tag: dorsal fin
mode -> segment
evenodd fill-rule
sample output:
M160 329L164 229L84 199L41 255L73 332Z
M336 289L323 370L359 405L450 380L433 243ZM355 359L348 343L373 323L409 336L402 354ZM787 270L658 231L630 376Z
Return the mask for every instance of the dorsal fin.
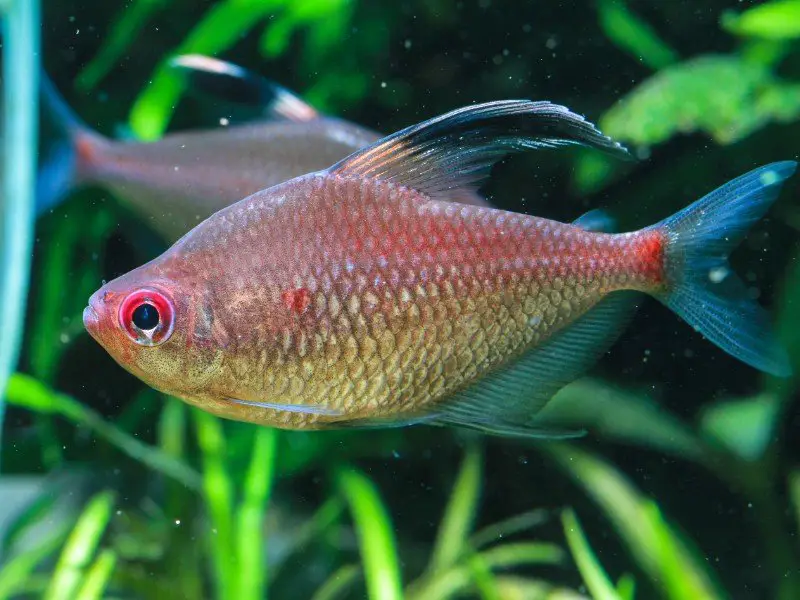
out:
M488 175L492 165L507 155L533 149L579 144L621 156L630 157L625 148L600 132L594 125L565 107L545 101L505 100L464 107L404 129L356 152L329 169L331 173L379 178L434 196L456 188L476 189Z
M543 344L530 350L517 360L488 375L433 410L436 416L433 424L455 425L484 431L491 434L518 437L568 437L583 433L551 429L535 420L536 415L559 389L578 377L604 354L614 342L634 313L641 293L628 291L617 291L610 294L576 321L555 334Z
M232 63L206 56L194 54L176 56L169 61L169 66L184 75L189 91L233 104L259 108L260 116L297 122L311 121L320 117L318 111L287 89L253 72Z
M614 218L604 210L600 209L592 209L577 218L572 224L581 228L587 231L603 233L615 233L617 230L617 224Z

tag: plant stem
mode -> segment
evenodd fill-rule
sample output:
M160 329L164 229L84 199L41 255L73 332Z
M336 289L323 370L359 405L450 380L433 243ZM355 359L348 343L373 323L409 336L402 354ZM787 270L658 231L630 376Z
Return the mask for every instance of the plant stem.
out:
M12 0L3 5L5 12L2 25L4 98L2 141L3 179L0 206L0 322L4 323L0 352L0 447L2 447L2 426L6 383L17 363L23 325L33 240L35 174L38 132L38 108L40 24L38 0Z

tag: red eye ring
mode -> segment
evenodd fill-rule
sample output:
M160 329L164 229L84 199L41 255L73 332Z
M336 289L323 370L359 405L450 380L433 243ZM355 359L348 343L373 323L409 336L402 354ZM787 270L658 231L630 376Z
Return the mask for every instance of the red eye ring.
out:
M145 288L130 293L120 305L119 314L120 325L130 338L139 345L148 346L156 346L166 341L171 335L174 329L175 309L173 301L165 294L153 289ZM148 325L153 324L151 328L143 328L138 325Z

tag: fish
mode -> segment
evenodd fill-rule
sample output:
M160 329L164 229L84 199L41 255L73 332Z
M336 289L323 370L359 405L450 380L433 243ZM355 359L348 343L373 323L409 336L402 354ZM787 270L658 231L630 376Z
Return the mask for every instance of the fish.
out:
M621 156L628 151L568 108L545 101L503 100L460 108L390 135L321 171L307 174L249 196L209 217L157 258L102 286L91 296L83 316L85 328L120 366L156 389L218 416L277 428L306 430L424 425L462 427L504 437L547 438L578 435L582 432L554 428L535 418L557 391L589 369L615 342L646 294L660 301L717 346L752 367L779 377L791 373L787 355L772 333L767 311L752 301L726 257L767 210L797 166L793 161L769 163L733 180L659 223L629 232L608 231L611 221L594 212L571 223L446 200L450 190L477 190L499 159L534 148L584 144Z
M109 139L92 130L73 113L46 74L41 77L41 95L46 118L59 133L40 169L37 185L37 210L40 215L54 208L74 190L87 185L97 185L109 190L148 224L164 240L170 244L213 213L251 194L300 175L323 169L360 148L376 141L381 135L368 128L320 113L286 88L234 64L200 55L181 55L172 60L171 66L185 78L191 91L232 104L259 108L258 118L238 125L168 134L158 141L148 143ZM453 201L488 205L478 194L453 194Z

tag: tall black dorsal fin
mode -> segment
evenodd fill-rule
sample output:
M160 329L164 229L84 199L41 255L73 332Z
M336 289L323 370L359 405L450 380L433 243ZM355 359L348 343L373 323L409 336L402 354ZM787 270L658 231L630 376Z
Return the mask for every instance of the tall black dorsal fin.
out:
M175 57L169 61L169 66L183 75L190 90L228 103L259 108L262 117L302 122L314 120L320 117L318 111L286 88L238 65L203 55L189 54Z
M505 100L464 107L404 129L354 153L329 169L331 173L374 177L412 188L432 196L458 188L477 188L488 175L491 166L507 155L531 149L555 147L574 144L587 146L624 157L631 157L625 148L600 132L594 125L565 107L545 101Z

